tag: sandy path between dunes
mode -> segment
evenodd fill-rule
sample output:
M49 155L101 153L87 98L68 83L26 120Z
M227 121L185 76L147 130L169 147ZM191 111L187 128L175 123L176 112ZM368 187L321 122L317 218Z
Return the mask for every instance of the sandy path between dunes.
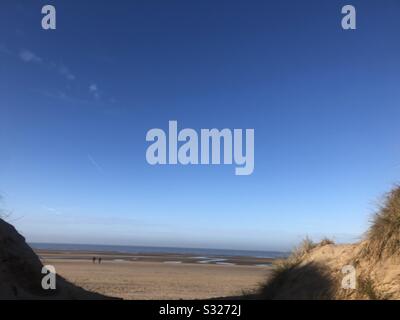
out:
M86 289L113 296L129 299L197 299L237 295L243 292L256 289L260 283L264 282L270 271L270 267L256 266L217 265L197 264L175 264L159 262L129 262L105 261L100 265L86 261L74 260L46 259L45 264L53 265L56 269L57 273L74 283Z

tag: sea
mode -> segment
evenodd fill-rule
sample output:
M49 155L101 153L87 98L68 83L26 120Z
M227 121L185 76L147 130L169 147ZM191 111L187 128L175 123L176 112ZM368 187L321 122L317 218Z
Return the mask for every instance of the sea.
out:
M245 250L221 249L199 248L162 247L142 246L105 245L81 244L70 244L48 243L28 243L34 249L51 250L74 251L106 252L137 254L185 254L208 257L217 257L226 256L233 257L235 256L261 258L284 258L288 256L289 252L271 251Z

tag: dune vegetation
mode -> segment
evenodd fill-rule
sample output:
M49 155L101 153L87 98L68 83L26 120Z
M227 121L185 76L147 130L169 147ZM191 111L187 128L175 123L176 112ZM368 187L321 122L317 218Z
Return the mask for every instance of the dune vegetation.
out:
M297 247L287 259L276 261L273 273L259 291L246 297L256 299L369 299L373 300L390 299L400 299L400 187L396 186L393 190L388 193L379 207L372 220L370 228L366 232L363 240L355 244L346 244L336 245L331 239L324 239L318 244L307 238ZM355 288L343 288L342 282L345 275L342 271L344 266L353 266L355 271Z

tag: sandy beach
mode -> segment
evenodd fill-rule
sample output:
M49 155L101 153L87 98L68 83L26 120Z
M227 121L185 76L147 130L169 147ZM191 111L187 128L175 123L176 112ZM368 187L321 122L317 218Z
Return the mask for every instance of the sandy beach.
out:
M86 289L108 295L128 299L202 299L237 295L257 289L260 283L265 281L272 268L268 265L272 259L260 258L236 257L224 257L224 260L214 257L194 257L187 255L171 255L167 254L153 255L125 255L108 253L72 252L61 252L39 251L38 253L43 263L53 265L56 269L57 273L73 283ZM101 264L91 262L93 256L102 257Z

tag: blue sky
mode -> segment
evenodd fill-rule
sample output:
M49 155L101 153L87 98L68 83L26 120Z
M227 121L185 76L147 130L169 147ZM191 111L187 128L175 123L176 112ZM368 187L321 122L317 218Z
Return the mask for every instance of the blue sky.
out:
M383 193L399 181L400 173L400 88L400 41L400 5L397 0L375 1L350 1L357 9L357 30L345 31L341 28L341 9L348 1L251 1L7 1L0 2L0 193L3 197L2 206L14 213L10 219L29 241L283 250L289 249L306 235L317 239L327 234L339 241L354 241L361 236ZM147 131L153 127L167 129L169 120L177 120L179 128L255 128L255 172L249 176L235 176L233 166L149 166L145 158ZM43 31L40 26L42 5L52 3L57 8L57 31Z

